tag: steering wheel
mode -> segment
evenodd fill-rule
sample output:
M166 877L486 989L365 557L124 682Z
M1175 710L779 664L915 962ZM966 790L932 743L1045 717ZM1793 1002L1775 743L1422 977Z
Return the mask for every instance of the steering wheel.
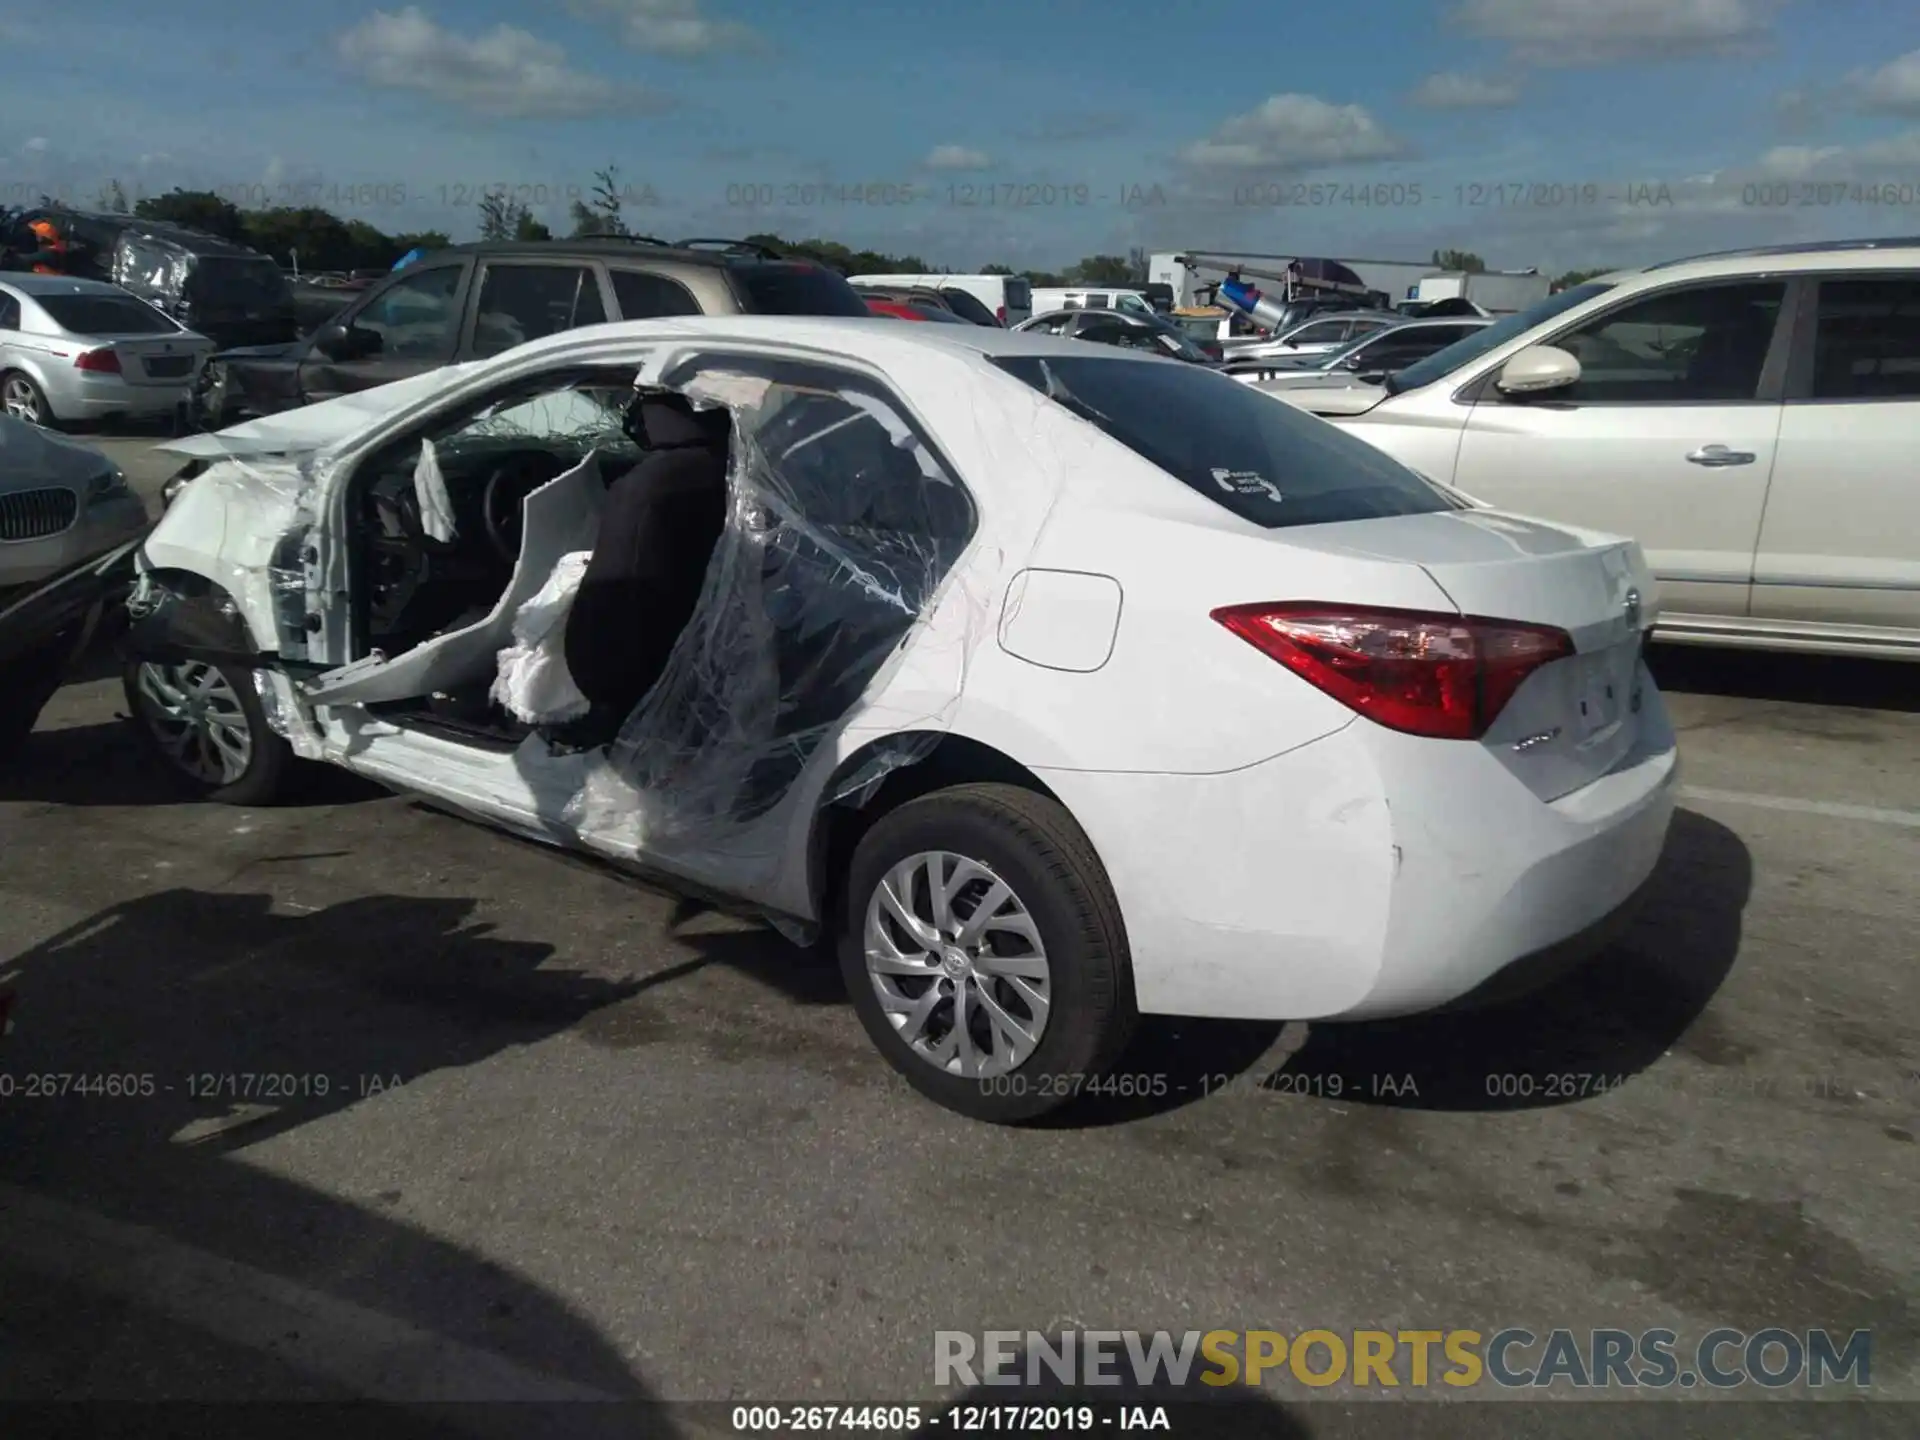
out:
M522 506L528 494L552 477L541 472L548 468L532 456L521 456L498 467L488 476L482 498L482 519L488 540L501 559L510 566L518 562L521 545Z

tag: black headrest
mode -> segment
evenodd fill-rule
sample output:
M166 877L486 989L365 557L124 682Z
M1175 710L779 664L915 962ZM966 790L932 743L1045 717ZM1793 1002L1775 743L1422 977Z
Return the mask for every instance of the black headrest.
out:
M638 403L638 428L648 449L724 446L730 434L730 417L725 409L695 410L685 397L675 394L645 396Z

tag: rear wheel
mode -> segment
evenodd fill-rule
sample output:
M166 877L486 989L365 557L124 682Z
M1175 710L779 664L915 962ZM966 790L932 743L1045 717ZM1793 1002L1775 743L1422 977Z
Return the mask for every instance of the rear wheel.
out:
M31 377L20 371L10 371L0 378L0 407L11 417L47 428L54 427L55 419L44 393Z
M1122 1054L1134 1025L1124 929L1110 882L1084 834L1057 802L1008 784L972 784L941 790L909 802L878 820L857 845L850 870L841 944L842 971L857 1014L884 1056L916 1090L963 1115L1001 1124L1035 1119L1071 1100L1105 1075Z
M177 664L135 660L128 663L123 680L128 706L145 739L176 777L207 798L226 804L253 806L270 804L285 792L296 759L288 742L269 727L250 672L235 667L197 662Z

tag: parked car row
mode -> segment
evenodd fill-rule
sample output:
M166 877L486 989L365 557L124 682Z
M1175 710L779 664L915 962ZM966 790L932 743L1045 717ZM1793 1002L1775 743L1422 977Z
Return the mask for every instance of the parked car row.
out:
M1920 425L1920 246L1898 240L1744 250L1617 273L1568 289L1521 313L1505 317L1374 384L1271 386L1277 399L1321 416L1427 476L1500 508L1639 539L1663 591L1662 638L1712 644L1920 660L1920 496L1912 459Z

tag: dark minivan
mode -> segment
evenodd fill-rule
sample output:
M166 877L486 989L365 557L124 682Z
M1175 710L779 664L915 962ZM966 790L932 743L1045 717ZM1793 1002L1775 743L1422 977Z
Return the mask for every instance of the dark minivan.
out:
M744 242L692 240L671 244L643 236L546 241L471 243L429 253L357 294L343 292L344 309L304 338L283 344L225 350L206 365L194 406L196 423L211 430L252 415L280 412L396 381L453 363L487 358L529 341L574 328L614 321L686 315L755 313L863 317L871 315L860 295L835 271Z

